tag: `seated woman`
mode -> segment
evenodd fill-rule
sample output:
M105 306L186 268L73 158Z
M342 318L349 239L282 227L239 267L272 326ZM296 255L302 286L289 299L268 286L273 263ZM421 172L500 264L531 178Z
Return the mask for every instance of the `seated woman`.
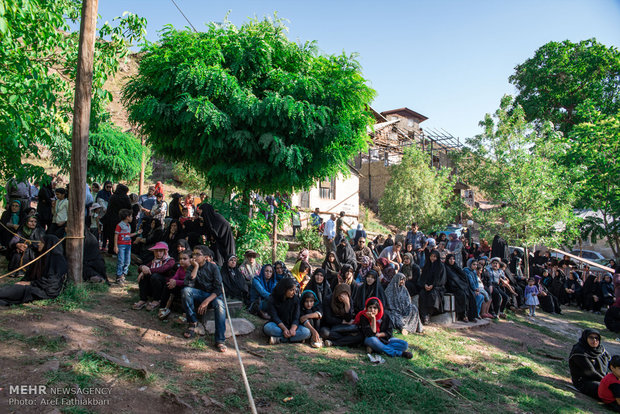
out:
M545 278L549 279L548 273L547 269L544 269L542 275L543 276L536 276L534 277L537 282L537 286L539 290L538 298L540 303L540 307L544 312L561 314L561 309L559 299L550 292L544 283Z
M164 233L163 239L162 241L166 242L170 246L175 246L178 241L186 236L181 232L181 227L179 221L173 220L168 226Z
M153 252L152 247L163 240L164 232L160 221L149 218L145 218L142 222L142 227L143 231L142 235L138 235L134 240L135 254L139 259L139 263L150 263L153 259Z
M337 346L356 346L362 342L362 337L357 326L353 322L355 315L350 286L346 284L338 284L330 297L326 297L323 303L323 315L320 333L322 338L325 339L324 344L327 347L334 345Z
M314 348L320 348L323 344L319 334L322 315L322 306L315 293L311 290L305 290L301 296L300 306L300 322L304 327L308 328L311 334L311 346Z
M412 297L418 294L419 292L418 282L421 274L421 270L419 266L414 262L414 258L413 254L407 252L403 256L403 265L401 269L401 273L405 274L406 280L405 285L409 293Z
M597 330L591 329L585 329L582 334L578 342L573 346L568 360L571 378L573 385L581 392L597 400L599 383L606 374L609 361L611 357L602 344L600 334Z
M586 278L583 286L581 291L582 297L582 309L587 311L600 312L602 305L603 305L602 300L601 284L597 281L597 277L593 274L589 274Z
M348 264L344 264L342 267L338 277L338 283L345 283L352 287L352 292L354 291L356 286L358 285L354 278L354 270L352 266Z
M450 292L454 295L456 316L459 321L467 322L471 321L475 323L477 314L477 308L475 300L471 292L468 277L456 262L454 254L448 254L446 258L445 269L446 267L446 292Z
M366 275L372 268L372 261L370 257L368 256L362 256L360 259L360 265L358 270L356 273L355 281L360 284L363 284L365 280Z
M36 300L56 298L61 293L66 277L68 270L67 262L63 254L63 249L58 238L54 235L45 235L41 243L38 244L38 254L54 248L53 250L41 259L32 264L28 269L25 280L0 288L0 306L7 306L31 302Z
M0 217L0 222L3 224L0 227L0 246L7 247L13 236L10 232L15 232L19 229L22 219L21 202L18 200L13 200L8 205L6 209Z
M375 270L377 270L380 276L380 282L383 284L384 288L388 286L390 282L396 273L395 269L391 266L389 266L389 262L387 258L381 257L376 260L375 265Z
M17 235L12 237L8 244L9 249L8 258L9 259L8 270L12 271L32 261L38 254L38 242L42 241L45 234L44 229L38 226L38 220L36 216L32 215L25 218L24 224L20 226L16 232ZM27 271L23 269L12 274L11 277L23 277Z
M327 255L321 266L325 272L325 276L332 290L333 290L338 283L338 276L340 272L341 266L334 251L330 251Z
M352 246L346 238L347 237L343 237L340 242L336 248L336 255L340 264L344 266L345 264L349 264L351 267L355 268L357 265L357 261L355 253Z
M354 307L354 312L358 312L365 309L366 300L371 297L375 297L379 299L383 302L385 301L385 296L383 287L379 281L379 274L372 268L367 274L364 282L357 287L353 293Z
M482 281L479 275L478 261L471 257L467 262L467 267L463 269L468 279L470 290L476 302L476 318L488 318L492 316L488 313L491 303L490 296L485 289Z
M279 280L274 275L272 264L266 264L261 268L259 275L253 278L251 282L250 295L250 301L251 303L249 307L250 312L258 315L265 319L269 319L268 308L268 299L273 292Z
M604 319L605 326L611 331L616 333L620 333L620 298L617 298L615 302L608 308L605 314Z
M443 296L445 291L446 277L446 271L444 265L440 260L440 256L438 250L432 250L429 255L422 272L419 283L419 312L422 319L422 324L426 325L430 321L430 316L443 311Z
M293 278L298 284L300 290L303 290L309 281L310 277L311 267L307 261L303 260L297 262L291 271Z
M582 287L576 277L574 272L569 271L566 281L564 283L564 289L566 297L567 303L570 306L573 302L578 305L580 301L581 296L581 291Z
M408 351L409 345L406 341L392 337L393 325L389 316L384 314L382 302L375 298L370 298L366 301L365 310L360 311L356 316L354 323L359 326L364 338L364 343L367 347L368 354L373 351L385 354L392 357L400 356L408 359L412 359L412 353Z
M392 280L385 291L386 302L386 313L390 318L395 328L401 331L404 336L412 332L420 333L423 332L423 326L420 320L418 309L412 302L408 291L405 285L406 278L403 273L397 273Z
M237 266L237 257L233 255L228 258L226 263L221 268L221 273L222 281L225 291L226 297L233 299L241 300L245 306L249 306L250 304L249 288L243 275Z
M179 254L183 252L187 252L191 255L192 250L189 243L186 239L179 239L174 246L171 253L170 254L175 260L175 262L178 262L179 258Z
M163 291L166 283L175 273L175 260L168 255L168 245L163 242L158 242L148 250L153 251L154 258L151 262L138 268L139 272L138 279L140 300L133 305L133 310L139 310L145 307L149 311L159 308ZM149 297L153 298L151 302L147 303Z
M109 283L107 276L107 273L104 260L99 249L99 240L90 231L86 230L85 234L83 252L83 280L95 283L99 283L104 282Z
M325 271L321 268L317 268L313 273L309 283L308 283L303 291L312 290L315 295L316 295L318 302L322 304L325 298L331 296L332 294L331 288L325 277Z
M293 277L291 273L287 268L285 263L282 261L275 261L273 265L276 278L279 280L286 277Z
M600 283L600 289L602 297L603 306L609 306L614 303L615 298L614 297L614 288L612 280L612 276L611 273L604 273L603 279Z
M296 294L296 283L294 279L286 278L279 281L273 290L267 301L267 307L270 321L265 324L262 331L269 337L269 344L272 345L285 342L300 342L311 337L310 329L300 325L300 302L299 298Z

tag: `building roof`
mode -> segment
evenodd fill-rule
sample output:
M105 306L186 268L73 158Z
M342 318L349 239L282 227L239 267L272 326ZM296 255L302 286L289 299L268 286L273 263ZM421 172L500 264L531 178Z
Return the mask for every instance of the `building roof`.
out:
M387 115L394 114L398 114L404 117L409 118L414 118L419 119L420 123L428 119L429 118L425 116L410 109L406 107L395 109L381 112L381 115L385 116Z

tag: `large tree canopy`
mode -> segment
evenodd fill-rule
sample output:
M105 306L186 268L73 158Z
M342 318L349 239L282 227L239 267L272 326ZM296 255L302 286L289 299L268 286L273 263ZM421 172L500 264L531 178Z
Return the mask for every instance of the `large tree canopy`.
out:
M460 161L460 172L466 182L477 188L496 207L486 210L474 210L474 218L482 225L483 233L492 235L500 233L511 243L521 246L546 245L557 246L575 234L575 218L573 213L574 189L566 176L566 168L556 161L555 152L562 149L554 147L555 135L560 135L548 122L537 129L525 121L524 109L515 104L512 96L505 96L502 100L500 107L493 116L488 114L480 124L485 128L483 133L467 141L469 149L463 152Z
M23 159L29 157L37 158L41 147L52 148L55 160L71 158L69 152L63 154L58 151L69 148L74 86L77 63L79 33L71 31L70 23L79 21L81 2L73 0L0 0L0 109L0 183L14 175L21 179L26 177L35 178L43 173L43 168L23 163ZM128 53L128 42L139 40L144 35L145 20L130 13L126 13L112 25L107 22L100 26L96 43L93 79L93 96L91 116L91 130L97 130L99 123L109 118L105 109L111 96L103 87L106 79L117 71L120 61ZM130 158L139 158L140 153L133 153Z
M203 34L176 30L170 27L163 32L160 42L146 44L138 75L125 86L124 97L132 121L137 124L155 151L171 160L187 163L205 174L208 183L217 187L241 190L284 191L311 186L315 181L346 170L347 161L367 144L367 126L373 122L367 107L375 94L360 73L360 66L351 55L326 56L318 54L315 43L296 44L285 37L285 28L280 21L251 21L238 28L230 24L211 24Z
M592 102L603 114L614 115L620 108L620 53L615 47L608 47L592 39L574 43L567 40L560 42L549 42L537 50L533 57L516 66L515 72L509 79L518 89L517 103L522 106L528 121L550 121L565 134L579 121L576 110L579 105L587 101Z

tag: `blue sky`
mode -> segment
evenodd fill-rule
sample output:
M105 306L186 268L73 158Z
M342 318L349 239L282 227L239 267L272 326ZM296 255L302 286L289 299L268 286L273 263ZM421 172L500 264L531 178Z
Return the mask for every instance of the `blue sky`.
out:
M324 53L357 52L365 76L378 94L372 106L379 111L406 106L428 117L421 127L442 128L461 138L469 137L481 132L478 123L486 113L495 111L503 94L516 92L508 80L516 65L531 57L537 48L550 41L570 40L575 42L593 37L604 44L620 48L620 0L518 0L456 0L371 2L363 0L316 0L312 1L282 0L176 0L196 29L203 30L206 22L223 20L226 14L232 23L240 25L249 18L269 16L276 12L288 21L290 40L316 40ZM147 18L147 40L157 41L159 31L166 23L181 28L188 25L170 0L104 0L99 2L99 12L102 20L110 20L127 10Z

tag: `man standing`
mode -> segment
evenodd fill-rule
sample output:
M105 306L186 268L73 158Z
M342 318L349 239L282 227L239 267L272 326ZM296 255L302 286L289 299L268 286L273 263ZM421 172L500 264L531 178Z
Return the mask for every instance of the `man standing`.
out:
M413 246L413 251L415 252L414 259L417 264L421 267L423 267L425 260L425 256L423 252L427 244L426 239L423 233L419 229L418 224L414 222L411 226L411 230L407 232L406 239L406 243L411 243Z
M318 229L321 224L323 220L319 214L319 208L315 208L314 212L311 215L311 225L316 228Z
M326 254L336 250L335 244L336 230L336 225L335 221L336 217L335 214L331 214L330 219L326 221L324 230L323 235L323 239L326 250Z
M152 208L156 202L155 191L155 187L151 185L148 188L148 193L140 196L138 203L140 207L140 214L138 220L137 227L139 228L142 221L144 217L149 216Z
M341 239L345 237L345 231L344 227L345 223L344 221L344 217L346 213L343 211L341 211L339 216L336 222L336 231L335 244L337 245L340 243Z

